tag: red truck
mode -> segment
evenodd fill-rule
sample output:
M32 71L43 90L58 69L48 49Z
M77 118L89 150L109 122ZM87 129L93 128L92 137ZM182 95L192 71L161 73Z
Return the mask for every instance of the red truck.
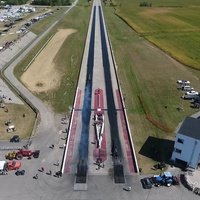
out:
M40 153L40 150L31 151L31 150L26 149L22 149L17 152L18 157L22 156L23 157L30 157L30 159L32 155L33 157L34 158L38 158Z
M7 170L18 170L21 166L21 162L19 161L8 161L6 165L8 166L6 166Z
M33 152L30 150L24 149L19 150L17 153L16 151L16 156L17 160L19 160L23 158L24 157L31 157Z
M20 160L24 157L32 158L31 157L33 156L34 158L38 158L40 153L40 151L38 150L33 151L26 149L22 149L16 152L9 152L9 153L5 155L6 159L12 160L15 159Z

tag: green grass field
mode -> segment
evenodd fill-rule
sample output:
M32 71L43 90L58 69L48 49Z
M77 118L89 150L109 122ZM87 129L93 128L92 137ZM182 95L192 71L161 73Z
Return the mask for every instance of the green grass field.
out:
M164 160L170 158L170 151L167 144L169 143L168 139L173 141L175 137L175 133L174 132L179 123L186 117L197 111L189 107L189 103L180 99L182 92L177 90L176 80L181 78L190 80L195 89L200 90L199 81L200 72L196 70L185 67L175 62L159 50L154 47L132 29L122 20L116 16L114 8L105 5L104 10L108 29L111 39L118 68L118 72L122 89L124 95L131 129L139 163L145 173L154 173L150 168L155 164L156 160ZM145 108L153 119L164 127L166 127L172 130L171 132L164 131L158 128L145 118L144 110L139 100L138 96L142 97ZM151 145L155 145L160 153L157 159L151 159L152 153ZM149 140L152 136L156 140L155 144L150 145ZM177 110L178 107L183 107L182 111ZM145 150L146 152L140 152Z
M165 51L171 56L183 63L194 68L200 69L200 53L199 49L200 23L199 25L200 17L200 2L196 0L184 0L180 1L176 0L171 0L167 1L161 0L150 0L146 1L152 3L152 7L139 7L139 3L144 1L139 0L133 1L127 0L123 1L119 0L114 1L116 12L116 14L126 21L133 29L150 41Z

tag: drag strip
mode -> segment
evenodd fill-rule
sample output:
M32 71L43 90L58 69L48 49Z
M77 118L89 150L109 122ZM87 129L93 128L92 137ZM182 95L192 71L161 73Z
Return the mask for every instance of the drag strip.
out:
M117 114L114 99L111 77L110 66L108 55L107 45L106 42L105 31L103 21L102 11L100 5L99 8L100 25L101 35L102 53L103 60L103 64L105 80L106 89L107 105L107 109L108 115L111 131L111 136L113 145L117 148L117 153L118 157L121 161L122 158L122 154L121 145L119 138L119 133L117 119Z
M104 74L105 80L106 92L108 113L108 117L110 125L110 129L112 145L111 150L114 166L114 182L117 183L125 183L124 171L123 166L123 157L120 139L119 132L117 117L117 113L114 98L112 83L111 73L107 46L106 39L106 32L104 27L102 10L100 6L99 7L100 28L101 36L102 53L103 63Z
M93 73L94 61L94 44L95 34L96 14L96 6L94 6L93 11L92 26L90 38L89 49L88 57L87 62L87 67L86 78L84 96L82 112L82 122L81 135L79 147L79 161L77 165L77 168L76 183L86 183L87 179L88 159L88 147L89 131L91 112L91 108L92 88Z
M82 111L82 123L81 138L79 150L79 159L84 161L87 162L88 152L88 141L89 129L89 125L91 113L91 106L92 86L93 73L94 57L94 41L95 27L96 7L97 6L94 6L93 19L92 23L92 27L90 41L89 52L87 64L87 71L86 76L87 78L85 86L85 90L83 106Z
M126 123L123 109L121 101L120 94L119 90L116 90L116 94L118 102L119 110L118 112L120 113L121 124L123 132L124 140L125 144L125 148L127 156L128 164L130 172L130 173L134 174L136 171L136 169L134 159L134 155L132 153L130 141L128 136L128 132Z
M131 143L127 126L126 118L124 114L124 108L122 104L118 81L111 50L110 44L107 33L100 1L95 1L92 8L88 30L79 78L77 89L82 91L80 104L77 108L75 105L73 111L79 112L75 118L74 124L78 126L73 130L69 129L69 135L72 134L72 140L74 140L74 145L67 146L69 152L66 156L65 172L70 173L75 172L75 177L74 190L87 190L88 183L87 180L90 175L109 175L109 170L113 168L114 176L114 183L125 183L125 174L131 175L135 173L134 155L133 156ZM67 141L72 143L69 136ZM111 151L111 156L109 155Z

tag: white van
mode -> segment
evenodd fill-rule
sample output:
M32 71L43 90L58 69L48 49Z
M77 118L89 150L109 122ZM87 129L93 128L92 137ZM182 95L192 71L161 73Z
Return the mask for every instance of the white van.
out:
M6 161L0 161L0 175L4 175L7 174L6 169Z
M199 92L192 90L193 91L189 91L184 94L186 95L199 95Z

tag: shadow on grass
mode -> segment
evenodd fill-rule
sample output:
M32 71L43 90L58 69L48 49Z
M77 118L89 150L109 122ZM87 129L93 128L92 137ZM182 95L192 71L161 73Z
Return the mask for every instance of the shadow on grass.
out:
M139 153L140 154L147 157L152 159L158 162L164 162L168 164L170 164L170 159L173 151L174 145L174 141L169 140L165 139L156 138L151 136L149 136L140 150Z

